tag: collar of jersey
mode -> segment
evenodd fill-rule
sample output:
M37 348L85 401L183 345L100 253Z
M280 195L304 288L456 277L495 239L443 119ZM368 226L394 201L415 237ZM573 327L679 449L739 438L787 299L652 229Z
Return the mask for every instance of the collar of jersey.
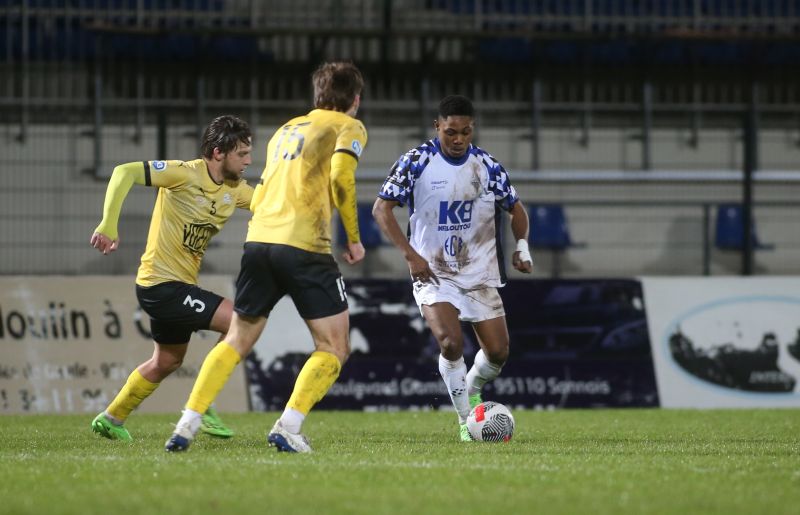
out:
M433 141L435 147L437 151L446 162L452 165L457 166L463 165L467 160L469 156L472 149L472 143L462 157L457 159L452 158L446 155L441 148L439 138L434 138Z

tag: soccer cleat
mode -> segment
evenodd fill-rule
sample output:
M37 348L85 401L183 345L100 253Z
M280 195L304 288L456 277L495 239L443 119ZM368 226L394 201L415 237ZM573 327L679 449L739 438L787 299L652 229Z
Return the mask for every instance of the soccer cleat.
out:
M189 447L194 437L188 425L184 424L178 424L176 427L174 432L165 445L165 452L182 452L188 450Z
M460 440L463 442L468 442L473 441L473 439L469 432L467 424L461 424L460 427Z
M92 431L99 434L104 437L113 440L131 441L133 440L127 429L122 425L115 424L108 420L104 412L102 412L96 416L91 425Z
M218 438L231 438L235 433L224 424L216 411L213 407L209 407L205 414L202 417L200 428L202 432Z
M481 394L479 391L478 393L470 395L469 396L469 403L470 409L472 409L479 404L483 402L482 399Z
M308 453L313 452L308 440L304 435L291 433L284 428L279 419L268 434L267 439L269 445L276 447L279 452Z

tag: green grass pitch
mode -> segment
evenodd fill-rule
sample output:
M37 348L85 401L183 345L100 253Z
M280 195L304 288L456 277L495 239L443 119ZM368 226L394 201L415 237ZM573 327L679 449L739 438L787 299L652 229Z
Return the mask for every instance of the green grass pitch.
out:
M165 513L364 514L581 514L652 513L705 514L800 513L800 410L627 410L514 411L518 429L510 444L458 443L454 413L438 412L373 413L313 411L304 428L317 452L310 455L279 454L265 444L265 433L277 415L273 413L228 414L223 418L238 434L229 441L200 436L187 454L167 454L162 448L178 415L133 415L127 425L136 440L132 443L108 441L90 432L92 414L61 416L0 416L0 513L153 514Z

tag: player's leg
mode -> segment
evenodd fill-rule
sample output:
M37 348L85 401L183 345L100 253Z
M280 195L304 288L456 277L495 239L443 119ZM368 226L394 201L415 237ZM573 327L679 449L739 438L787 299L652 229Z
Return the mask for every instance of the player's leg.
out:
M440 374L446 386L452 402L457 413L460 426L465 429L466 420L470 410L467 393L466 382L467 369L463 357L463 336L459 319L459 312L454 305L448 302L439 302L422 306L422 312L425 319L439 345L440 353L438 366Z
M345 311L338 314L318 319L305 320L315 344L315 349L302 368L295 383L292 393L281 416L270 431L268 438L269 443L277 447L279 451L298 452L311 452L311 446L302 433L302 425L311 410L325 395L338 378L342 366L349 355L349 312Z
M268 434L268 442L280 451L297 452L311 452L311 447L301 431L303 422L313 406L323 398L338 377L342 366L349 355L349 315L344 281L332 256L309 252L284 246L276 254L273 263L280 267L286 280L286 287L301 316L306 322L315 344L315 349L302 368L295 383L292 393L283 413Z
M132 411L136 408L157 389L161 381L181 366L188 347L188 343L180 343L172 344L160 343L172 338L178 340L188 340L188 333L184 331L167 331L155 321L151 321L151 329L156 339L153 354L150 359L139 365L129 376L126 382L107 408L94 419L91 426L93 431L107 438L112 439L130 441L132 437L123 425Z
M219 343L209 352L202 365L185 408L172 436L167 442L165 449L170 452L186 450L200 428L202 417L226 383L234 369L252 348L260 335L266 323L266 317L249 317L234 313L228 334L225 339Z
M484 385L497 377L508 358L509 352L509 338L505 316L473 323L472 326L478 340L480 348L475 357L474 362L467 375L467 381L470 404L471 408L482 402L481 391Z
M267 321L267 316L284 292L277 284L273 275L269 261L270 245L248 242L245 246L240 273L237 279L234 309L227 334L206 357L194 385L188 401L172 436L164 447L168 451L182 451L187 449L199 429L201 421L201 414L205 412L224 386L236 366L250 351L259 337Z
M212 403L202 416L200 428L202 432L218 438L231 438L235 433L225 425ZM217 343L224 341L230 328L233 311L233 303L230 299L224 298L215 312L212 318L209 328L213 331L220 333L220 337Z

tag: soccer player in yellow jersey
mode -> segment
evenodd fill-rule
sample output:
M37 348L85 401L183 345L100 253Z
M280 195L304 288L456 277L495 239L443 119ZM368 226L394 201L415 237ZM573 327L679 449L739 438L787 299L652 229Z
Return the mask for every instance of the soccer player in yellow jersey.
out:
M251 130L245 122L231 115L215 118L205 130L201 145L202 158L191 161L148 161L123 164L114 169L106 193L102 220L89 242L105 255L117 249L120 241L117 228L122 203L134 184L159 188L150 226L147 243L136 278L136 293L141 308L150 316L154 347L153 356L133 370L115 399L92 422L92 430L110 439L132 440L124 424L130 413L159 386L160 382L181 366L192 332L203 328L227 334L232 315L233 301L198 287L198 274L203 256L210 240L223 226L236 208L249 209L254 190L242 178L243 171L251 162ZM212 407L203 412L203 431L214 436L230 437L233 433L222 424Z
M335 381L349 353L349 315L344 283L331 250L331 215L333 206L338 210L348 237L344 260L351 265L363 259L365 251L360 241L356 211L355 168L368 139L364 126L354 118L359 107L364 78L352 63L335 62L324 64L312 74L315 110L290 120L276 131L267 146L266 165L252 202L253 210L238 279L233 318L227 337L209 353L201 369L182 416L166 446L166 451L182 451L188 448L201 423L201 416L223 387L234 368L249 352L265 327L269 313L282 295L289 294L314 339L315 349L300 372L285 410L268 434L268 443L280 451L311 452L311 447L301 431L302 423L315 403L321 400Z

